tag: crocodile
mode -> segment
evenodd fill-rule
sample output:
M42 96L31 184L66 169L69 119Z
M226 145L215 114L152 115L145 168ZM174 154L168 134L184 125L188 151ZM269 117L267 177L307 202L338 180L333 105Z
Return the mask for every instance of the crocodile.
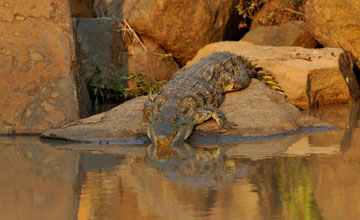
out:
M227 121L224 113L218 109L224 98L224 93L244 89L250 84L251 78L268 79L268 85L281 92L283 91L273 81L271 76L261 69L252 64L248 59L242 56L227 52L217 52L203 58L198 62L188 67L184 67L178 70L172 77L159 91L154 97L149 96L149 101L145 103L143 111L145 115L149 120L149 125L147 129L147 135L151 140L153 145L166 145L177 146L182 144L191 134L195 126L211 118L215 120L220 128L230 129L234 125Z

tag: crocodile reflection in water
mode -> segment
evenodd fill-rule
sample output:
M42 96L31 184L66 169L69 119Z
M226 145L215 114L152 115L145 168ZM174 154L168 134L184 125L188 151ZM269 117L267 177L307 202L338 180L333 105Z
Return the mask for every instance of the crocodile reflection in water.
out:
M149 145L146 159L147 163L150 167L154 168L166 178L170 181L183 184L187 186L199 188L209 188L214 189L221 188L227 185L232 185L235 181L248 177L250 169L249 160L245 159L231 159L226 157L223 153L221 148L209 149L193 147L186 143L175 147L167 146L160 146Z

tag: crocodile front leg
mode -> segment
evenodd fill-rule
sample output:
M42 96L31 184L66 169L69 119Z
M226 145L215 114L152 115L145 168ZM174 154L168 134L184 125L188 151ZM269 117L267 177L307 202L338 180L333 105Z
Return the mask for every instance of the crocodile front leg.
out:
M153 111L154 106L154 102L153 101L149 99L144 105L143 110L143 112L145 116L148 120L150 119Z
M204 106L197 108L197 113L195 114L195 118L196 124L200 124L205 121L211 118L213 118L217 123L220 128L231 129L232 125L232 124L228 122L223 112L218 109L218 108L211 106Z

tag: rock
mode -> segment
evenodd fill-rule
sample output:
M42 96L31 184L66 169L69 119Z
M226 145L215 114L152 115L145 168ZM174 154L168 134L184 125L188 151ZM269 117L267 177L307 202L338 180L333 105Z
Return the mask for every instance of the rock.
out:
M157 80L167 80L171 78L172 74L178 70L178 66L172 58L166 55L166 52L159 46L152 41L146 38L139 39L143 45L134 39L130 32L126 32L119 22L110 18L82 18L75 19L78 48L78 56L82 63L83 69L94 69L98 66L101 70L101 74L105 77L112 75L116 71L125 76L132 72L145 73L152 75Z
M309 29L317 41L319 41L324 47L341 47L352 52L359 62L360 60L360 16L359 12L360 8L360 1L327 0L311 0L306 2L305 12L306 22Z
M167 54L165 50L160 46L152 40L144 36L136 36L140 38L137 40L133 33L128 31L122 32L117 31L122 27L119 22L115 24L115 39L113 47L113 52L114 60L115 64L119 70L123 73L129 73L133 72L150 74L156 80L160 81L165 80L169 80L173 74L179 69L178 65L175 61L171 56L171 54Z
M147 96L141 96L143 97L136 98L126 102L108 111L71 123L60 128L52 129L45 132L42 136L50 138L57 138L70 140L91 141L114 141L126 139L127 140L133 141L138 138L142 138L146 141L146 126L147 122L143 115L142 109L145 102L148 98Z
M254 29L257 25L263 25L267 26L283 24L290 22L297 21L305 21L304 16L304 5L307 1L299 1L269 0L264 1L256 1L262 6L257 12L256 10L254 14L251 18L250 30Z
M93 0L93 7L96 14L96 17L111 17L115 16L119 18L123 18L122 10L124 2L129 0L114 0L110 1L106 0Z
M1 44L0 51L0 64L1 68L0 79L0 133L40 133L47 129L63 125L79 118L79 104L78 99L83 100L78 92L74 74L75 54L69 5L67 1L49 0L45 1L11 1L0 5L0 40Z
M357 60L354 56L351 51L344 50L344 53L340 55L339 63L340 67L340 70L343 76L346 81L350 91L350 94L353 99L354 100L358 100L360 97L360 87L358 77L360 73L360 60Z
M91 18L95 17L95 13L93 9L93 0L69 0L70 4L71 12L73 17L87 18Z
M270 1L265 1L263 5L254 15L252 19L252 21L250 25L250 31L259 25L273 25L273 23L283 23L284 21L283 19L278 19L277 15L281 17L285 14L283 10L282 12L284 13L280 14L275 12L277 11L283 7L282 5L283 1L281 0L268 0ZM285 20L285 23L290 21Z
M242 137L253 137L266 136L284 133L295 132L307 127L331 127L331 125L322 122L313 117L302 115L300 111L292 105L280 94L268 88L262 83L254 79L247 89L237 92L227 93L225 100L220 109L224 112L229 121L238 124L235 128L229 131L225 130L219 130L216 124L213 120L208 121L196 127L189 142L204 139L214 138L220 141L222 137L234 138L239 141ZM52 129L42 133L42 137L81 141L91 141L95 143L134 144L142 144L147 143L146 130L148 123L143 114L142 110L144 102L149 98L144 96L126 102L111 110L67 125L57 129Z
M305 23L300 21L292 21L294 22L289 22L285 24L278 25L272 26L257 26L249 31L241 40L259 45L270 46L298 46L308 48L314 48L316 45L315 39L312 36L309 31L306 30Z
M184 64L194 56L197 50L209 43L226 39L234 39L238 36L237 29L238 22L240 18L236 11L235 7L237 0L215 1L205 1L201 0L191 1L174 0L168 1L144 0L139 1L137 0L115 0L110 2L105 0L99 0L94 2L97 16L113 17L114 16L120 19L126 19L130 25L136 32L142 36L146 36L162 47L167 53L171 53L181 64Z
M340 70L342 70L340 63L343 65L349 65L349 63L342 61L342 50L336 48L308 49L297 47L282 47L260 46L250 43L242 41L229 41L227 42L221 42L210 44L200 50L193 60L186 65L190 65L196 62L201 58L217 51L227 51L244 56L255 62L273 75L288 97L291 103L303 109L308 109L320 105L340 103L346 103L351 101L349 90Z
M277 134L285 132L296 131L304 127L315 126L328 126L329 124L324 123L312 117L302 115L300 111L286 100L284 96L270 89L256 79L254 79L248 88L239 92L227 94L224 102L221 107L221 108L229 120L237 124L236 129L231 130L226 132L227 135L236 134L240 134L243 136L265 136ZM198 131L203 131L206 135L210 134L217 135L219 131L215 122L210 120L209 122L202 124L197 127Z
M106 76L111 75L115 68L113 62L112 54L113 34L113 19L109 18L102 18L98 19L94 18L74 18L74 28L76 32L77 48L77 57L81 63L83 68L94 68L97 66L101 67L102 73Z
M341 47L345 52L344 58L345 62L351 62L350 66L346 67L347 71L343 73L344 77L348 79L347 81L349 86L352 98L356 100L360 98L358 74L359 76L360 56L360 16L358 12L360 9L360 1L344 1L336 0L332 1L328 0L323 1L315 0L307 1L305 9L305 15L307 22L308 29L309 29L317 41L318 41L323 45L329 47Z

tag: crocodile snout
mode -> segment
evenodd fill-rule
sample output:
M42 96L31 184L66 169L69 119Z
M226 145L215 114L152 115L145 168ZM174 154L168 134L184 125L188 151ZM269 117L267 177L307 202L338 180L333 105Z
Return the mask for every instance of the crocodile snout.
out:
M165 137L166 136L158 136L156 139L157 142L159 146L170 146L176 136L178 132L174 133L173 135Z

